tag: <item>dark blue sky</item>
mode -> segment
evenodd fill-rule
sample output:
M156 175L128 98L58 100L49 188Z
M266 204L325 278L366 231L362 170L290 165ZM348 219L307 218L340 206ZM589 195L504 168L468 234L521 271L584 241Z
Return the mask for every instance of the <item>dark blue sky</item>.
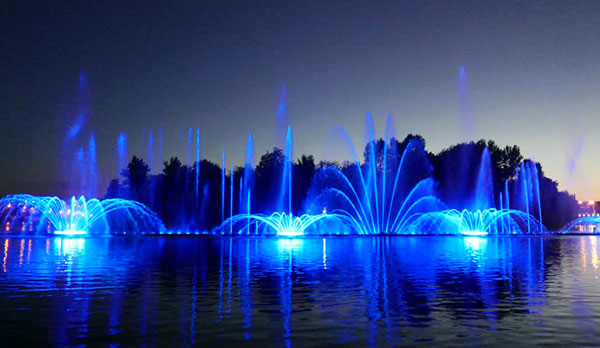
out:
M398 137L417 132L426 138L428 150L435 151L464 139L492 138L502 145L519 144L525 155L541 161L547 174L582 199L600 199L600 182L594 179L600 167L596 154L600 141L596 135L600 127L600 2L526 2L498 1L447 2L405 1L324 1L196 2L151 4L147 2L58 2L49 6L15 1L0 8L0 121L0 194L12 192L52 193L64 187L65 173L74 170L65 159L78 150L64 141L67 130L76 118L79 73L83 70L89 86L89 116L81 131L86 138L94 129L98 143L98 161L104 181L116 173L114 144L120 131L128 133L131 153L145 154L144 139L149 129L164 129L164 154L184 157L179 136L189 127L202 128L202 157L219 162L223 147L238 165L243 161L247 132L252 131L255 142L255 159L278 143L276 116L282 85L287 87L287 115L294 130L295 154L310 153L319 158L347 158L334 127L344 126L358 145L363 143L365 110L371 110L381 137L387 113L392 113ZM457 81L461 64L467 68L467 108L459 107Z

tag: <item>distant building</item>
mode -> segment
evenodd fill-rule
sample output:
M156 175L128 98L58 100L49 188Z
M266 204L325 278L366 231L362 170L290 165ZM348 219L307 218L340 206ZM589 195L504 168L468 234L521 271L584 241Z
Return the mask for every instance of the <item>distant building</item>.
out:
M600 202L591 200L589 201L578 201L578 217L583 217L600 216Z
M589 201L578 201L578 218L572 226L571 231L574 232L585 233L589 233L594 234L599 233L600 229L600 202L591 200Z

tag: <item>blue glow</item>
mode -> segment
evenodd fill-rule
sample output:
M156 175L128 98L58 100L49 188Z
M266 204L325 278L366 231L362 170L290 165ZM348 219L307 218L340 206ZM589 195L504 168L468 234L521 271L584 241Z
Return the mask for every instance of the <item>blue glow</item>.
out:
M235 175L232 162L229 174L229 218L226 218L226 157L223 149L221 175L221 224L210 233L224 234L227 224L231 235L273 235L289 237L305 236L309 228L316 227L309 234L409 235L418 234L456 234L470 236L481 236L492 234L547 233L540 217L542 216L538 171L535 161L525 161L511 179L504 184L504 191L495 197L491 154L487 147L483 149L475 183L464 183L470 188L454 196L465 196L460 205L463 210L451 209L436 196L436 184L423 139L417 136L407 138L401 142L395 139L391 116L387 118L384 138L377 140L371 115L366 113L366 143L363 162L348 133L342 131L354 162L318 168L309 188L311 193L302 206L292 206L294 168L292 127L288 125L285 141L284 156L280 179L272 180L279 190L270 197L277 211L269 215L258 203L253 206L253 198L262 205L261 190L255 190L254 142L252 133L248 133L245 161L242 174ZM141 203L122 199L108 199L103 201L74 196L67 202L55 197L37 197L26 195L12 195L0 200L0 208L9 211L1 216L5 231L39 232L69 235L96 233L164 233L164 227L157 215ZM199 234L196 230L202 225L212 203L209 199L213 183L206 182L200 187L201 142L199 127L195 132L195 148L193 128L189 128L187 136L187 167L184 186L194 191L193 216L176 234ZM82 147L76 153L76 163L80 169L83 186L91 196L95 196L99 176L96 159L96 139L92 131L87 150ZM127 153L127 137L122 132L117 139L118 164L124 166ZM153 131L148 131L147 152L153 168L155 163L155 141ZM156 207L156 182L151 180L149 206ZM18 208L25 207L35 210L22 214L14 214L12 203ZM159 143L162 144L162 130L159 130ZM181 134L182 147L185 140L185 132ZM234 191L234 179L240 184ZM467 77L462 67L460 77ZM496 209L496 197L499 203L501 209ZM109 216L114 210L121 213ZM195 161L191 158L195 150ZM515 208L510 209L511 200ZM200 188L203 194L200 202Z
M486 249L487 241L488 239L481 235L477 235L473 236L465 236L464 239L465 248L468 253L470 251L471 256L477 257L482 255L479 254ZM476 231L479 232L481 231Z
M539 234L548 232L534 217L521 211L508 209L498 210L494 208L473 211L465 209L461 211L454 209L423 214L417 218L411 228L412 234L458 234L470 236L479 236L491 234L522 234L526 233ZM531 226L535 227L530 229Z
M75 122L69 129L67 133L67 139L76 137L80 132L83 126L84 120L82 116L79 116Z
M284 158L283 171L282 175L279 201L278 208L281 211L286 211L291 214L292 178L293 158L293 146L292 131L291 127L288 127L286 139ZM287 210L285 206L287 202Z
M89 139L88 150L89 177L88 190L88 195L92 196L96 196L98 192L98 181L99 173L97 163L97 155L95 135L94 132L92 132Z
M216 228L216 232L224 233L226 225L235 226L239 234L250 234L269 235L273 235L287 237L296 237L305 235L308 228L315 223L324 219L336 219L338 216L331 214L324 214L312 215L306 214L299 216L294 216L291 214L276 212L269 215L257 214L238 214L226 220L224 224Z
M87 235L88 233L87 231L83 230L57 230L52 234L56 235L69 236L78 236Z
M494 206L494 201L493 182L491 160L489 149L486 147L482 152L479 171L477 179L477 183L473 205L474 210L488 209Z
M225 219L225 180L226 174L225 176L226 166L226 153L224 149L222 155L221 176L221 221L222 223Z
M596 234L600 233L600 216L580 216L563 227L559 232L565 234L571 233L582 234Z
M163 224L156 214L144 205L138 202L124 199L109 199L103 200L72 197L68 202L57 197L41 196L42 197L23 194L10 195L0 199L0 221L5 232L34 234L81 235L90 233L99 234L105 234L129 232L159 232L165 229Z
M489 234L490 233L485 231L469 230L465 230L460 232L462 235L469 236L485 236Z
M57 238L54 242L57 254L64 256L85 255L85 238L77 238L82 236L80 235L69 235L74 238L69 238L69 236L63 236L66 238Z
M196 150L195 171L195 204L197 208L199 204L199 184L200 160L201 156L200 151L201 151L200 140L200 130L198 127L196 130Z
M525 160L520 166L517 173L518 175L514 187L514 194L515 200L513 204L514 208L518 209L534 216L542 223L542 214L539 181L539 175L536 163L531 160Z
M246 148L245 162L244 166L243 177L243 181L241 178L240 189L240 193L239 212L245 212L249 214L251 211L252 204L251 201L251 192L254 188L254 151L253 138L251 133L248 133L248 138Z
M126 167L128 158L128 144L127 135L123 132L119 134L116 142L117 162L116 175L117 179L121 174L121 171Z
M408 234L411 223L422 213L439 210L444 206L434 195L435 181L430 177L432 169L421 142L417 140L410 140L402 154L397 154L397 149L388 138L391 133L391 121L386 124L386 140L376 145L382 149L375 148L374 132L371 115L367 115L369 163L361 164L356 150L347 133L343 132L354 159L354 165L344 171L334 167L328 167L318 173L313 186L321 189L318 195L312 203L314 210L324 208L334 214L357 234L371 235L382 234ZM384 153L380 160L379 150ZM353 181L349 176L355 176Z

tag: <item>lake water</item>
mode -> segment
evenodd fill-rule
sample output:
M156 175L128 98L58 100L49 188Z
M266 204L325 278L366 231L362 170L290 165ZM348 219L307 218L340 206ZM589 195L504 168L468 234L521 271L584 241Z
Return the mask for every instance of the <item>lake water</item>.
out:
M126 346L143 344L156 347L201 345L214 346L389 346L393 345L518 346L546 345L556 343L575 346L600 346L600 262L597 236L555 236L551 237L350 237L297 239L184 237L96 238L14 238L0 239L0 327L3 346Z

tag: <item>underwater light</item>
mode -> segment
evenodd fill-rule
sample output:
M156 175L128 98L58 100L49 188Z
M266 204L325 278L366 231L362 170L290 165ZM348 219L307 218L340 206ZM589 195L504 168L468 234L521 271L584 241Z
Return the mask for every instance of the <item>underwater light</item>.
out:
M489 234L489 233L485 231L473 230L465 230L467 231L463 231L459 232L463 235L468 236L485 236Z
M293 237L302 236L304 232L291 228L283 230L277 232L277 236L288 237Z
M87 231L83 230L58 230L54 232L54 235L69 236L77 236L86 235L87 233Z

